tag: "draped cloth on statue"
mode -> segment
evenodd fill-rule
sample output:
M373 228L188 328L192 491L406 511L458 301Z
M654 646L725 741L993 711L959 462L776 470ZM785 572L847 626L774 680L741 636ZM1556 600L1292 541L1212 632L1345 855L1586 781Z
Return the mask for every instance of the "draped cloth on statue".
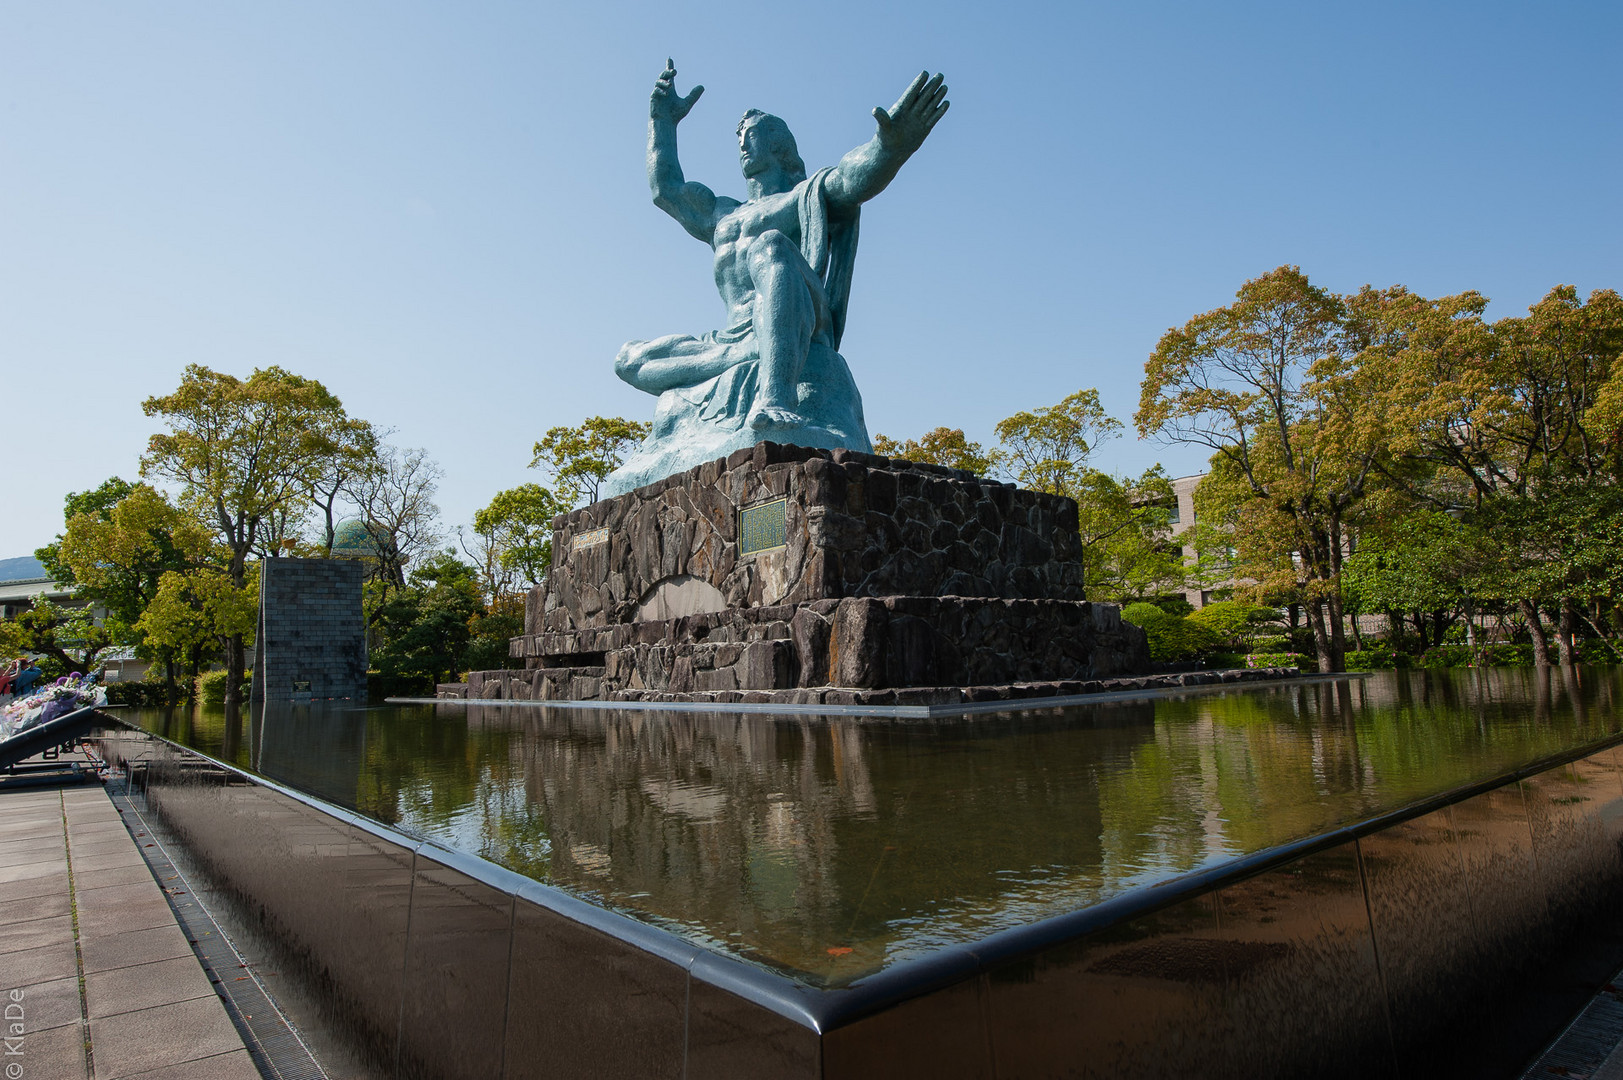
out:
M766 440L809 447L871 451L860 396L845 360L837 351L842 338L858 238L859 214L830 218L825 186L832 169L824 168L794 188L800 229L798 265L813 303L816 324L797 384L797 410L807 423L753 428L747 422L760 391L759 344L752 320L698 337L675 335L627 345L621 353L639 359L691 359L729 365L718 374L693 385L668 389L659 394L651 434L620 468L605 479L601 493L606 497L626 492Z

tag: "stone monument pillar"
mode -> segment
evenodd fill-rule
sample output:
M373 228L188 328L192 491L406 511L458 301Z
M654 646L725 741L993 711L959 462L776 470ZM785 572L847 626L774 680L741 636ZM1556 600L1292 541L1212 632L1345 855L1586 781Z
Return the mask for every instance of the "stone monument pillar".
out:
M306 702L329 699L367 700L367 656L362 596L365 567L360 560L277 558L262 560L251 698L255 702Z

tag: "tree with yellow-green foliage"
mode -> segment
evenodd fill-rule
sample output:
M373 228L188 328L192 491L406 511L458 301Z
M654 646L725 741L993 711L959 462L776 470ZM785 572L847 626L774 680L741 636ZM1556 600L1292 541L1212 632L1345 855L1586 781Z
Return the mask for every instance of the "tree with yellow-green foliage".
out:
M572 508L584 502L597 502L602 481L623 462L626 453L648 435L652 424L615 417L607 418L594 416L575 427L555 426L534 444L531 468L547 468L552 474L552 492Z
M1321 672L1343 670L1345 647L1340 571L1350 524L1374 481L1388 441L1387 422L1368 367L1351 362L1344 335L1347 305L1341 297L1312 284L1297 267L1284 266L1243 284L1233 304L1200 315L1163 336L1146 364L1136 422L1139 434L1203 446L1212 452L1213 471L1201 485L1202 512L1230 524L1242 576L1252 578L1254 590L1294 588L1307 610Z
M985 452L980 444L967 438L962 430L942 426L933 429L917 439L897 440L883 434L876 434L872 443L875 453L883 456L965 470L980 476L990 475L996 462Z
M152 436L142 462L142 474L179 485L182 505L210 528L222 550L224 584L197 581L187 596L220 598L222 588L240 595L249 590L249 559L256 553L274 555L285 537L279 523L304 499L342 445L336 434L344 414L340 401L318 382L275 367L255 371L245 380L195 364L186 368L180 387L171 394L147 399L142 405L146 415L160 418L169 430ZM245 670L244 638L249 628L230 618L212 620L213 626L230 628L224 637L227 673L227 709L240 704L239 690ZM194 604L173 587L174 610Z

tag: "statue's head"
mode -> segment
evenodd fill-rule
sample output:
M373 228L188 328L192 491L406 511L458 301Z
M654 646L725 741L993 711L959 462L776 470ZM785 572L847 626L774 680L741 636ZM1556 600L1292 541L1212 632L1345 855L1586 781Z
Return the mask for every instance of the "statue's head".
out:
M778 117L753 108L745 113L737 128L741 167L747 179L766 170L775 161L793 185L806 179L806 170L793 136L785 122Z

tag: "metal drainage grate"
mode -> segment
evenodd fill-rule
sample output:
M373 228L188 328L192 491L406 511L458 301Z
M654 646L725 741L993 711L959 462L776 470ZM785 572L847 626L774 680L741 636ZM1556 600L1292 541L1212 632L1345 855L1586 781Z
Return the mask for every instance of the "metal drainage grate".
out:
M108 792L164 894L175 916L243 1040L254 1063L265 1080L327 1080L327 1076L255 974L196 897L190 884L181 876L143 816L128 797L109 787ZM136 833L144 833L147 844Z

